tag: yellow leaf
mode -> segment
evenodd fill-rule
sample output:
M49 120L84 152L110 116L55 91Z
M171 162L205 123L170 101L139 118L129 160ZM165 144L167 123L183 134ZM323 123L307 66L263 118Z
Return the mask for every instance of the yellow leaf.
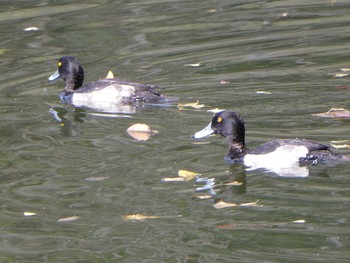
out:
M127 129L127 133L132 137L137 140L141 141L145 141L149 140L151 136L158 133L159 132L155 130L151 130L149 126L145 124L138 123L131 126Z
M196 177L201 175L201 174L185 170L179 170L178 172L178 176L183 178L187 181L195 178Z
M348 76L350 74L342 73L338 73L333 76L334 77L339 78Z
M348 144L340 144L342 145L331 144L331 146L337 149L341 149L348 148L350 149L350 145Z
M260 90L255 92L258 94L273 94L271 92L267 91Z
M34 212L30 212L26 211L25 213L24 211L24 216L28 217L37 215L38 214Z
M191 103L181 103L177 105L178 108L189 107L196 108L194 109L199 109L205 106L204 104L199 104L199 103L198 99L197 102Z
M61 218L56 221L58 222L69 222L77 220L81 217L78 216L71 216L69 217Z
M350 70L350 68L341 68L340 71L345 72L349 72Z
M183 66L194 67L198 67L202 64L200 63L193 63L191 64L186 64Z
M112 71L108 71L108 73L106 77L104 78L109 79L115 78L114 77L114 75Z
M291 222L295 223L304 223L307 221L300 219L302 220L297 220Z

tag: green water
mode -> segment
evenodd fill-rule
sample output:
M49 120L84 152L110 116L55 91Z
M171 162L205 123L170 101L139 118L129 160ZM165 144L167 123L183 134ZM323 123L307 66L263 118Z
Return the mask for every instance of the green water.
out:
M349 164L313 169L311 176L304 178L284 178L261 171L245 171L239 166L229 167L223 160L227 150L225 139L218 137L209 138L196 145L190 136L208 123L212 115L208 110L213 108L234 109L245 119L247 132L246 140L249 147L277 138L306 138L328 144L333 141L350 139L349 121L315 118L311 114L328 111L331 107L349 107L349 77L335 78L342 68L349 68L350 8L348 1L301 1L297 0L271 1L160 1L148 0L144 1L2 1L0 15L0 142L1 146L0 199L0 262L349 262ZM200 101L205 108L180 110L175 106L163 107L146 105L127 117L99 116L95 112L61 104L57 96L64 86L63 80L48 84L47 78L55 71L58 58L64 55L75 55L84 66L86 83L105 76L108 70L123 78L164 87L163 93L181 97L180 103ZM176 177L179 169L201 173L203 178L215 179L217 195L214 199L200 199L196 196L208 193L195 191L204 184L191 180L184 182L163 182L163 178ZM159 132L147 142L136 141L125 132L133 123L145 123ZM229 203L248 203L258 201L258 206L213 208L217 197ZM141 221L127 220L122 215L158 216ZM64 120L59 123L48 110L55 109ZM57 220L74 216L73 220L64 223ZM244 183L239 186L224 185L234 181ZM36 215L25 216L24 212L32 212Z

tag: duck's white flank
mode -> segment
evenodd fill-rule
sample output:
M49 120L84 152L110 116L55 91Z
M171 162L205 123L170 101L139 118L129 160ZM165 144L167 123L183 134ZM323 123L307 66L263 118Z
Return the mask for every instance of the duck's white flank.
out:
M267 154L261 154L257 155L253 154L246 154L243 159L245 164L249 170L253 170L257 169L262 168L272 171L280 171L286 169L285 173L289 173L289 170L292 169L300 168L301 177L307 176L304 170L307 168L299 166L299 159L307 156L309 151L306 146L300 145L284 145L279 147L274 151Z

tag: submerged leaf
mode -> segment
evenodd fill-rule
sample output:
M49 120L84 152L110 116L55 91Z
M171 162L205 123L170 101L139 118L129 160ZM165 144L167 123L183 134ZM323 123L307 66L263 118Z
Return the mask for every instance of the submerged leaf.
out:
M152 129L148 126L149 125L138 123L131 126L127 129L127 133L132 137L137 140L141 141L145 141L149 140L151 136L158 133L158 131L154 130L150 130Z

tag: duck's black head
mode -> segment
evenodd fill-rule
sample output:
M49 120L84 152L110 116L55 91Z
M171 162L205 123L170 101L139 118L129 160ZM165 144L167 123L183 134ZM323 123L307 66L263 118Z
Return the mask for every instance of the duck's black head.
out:
M193 135L193 138L202 138L209 135L214 134L219 134L227 138L231 141L239 143L245 146L245 128L243 119L234 111L229 110L225 110L217 113L213 116L212 120L207 127Z
M82 67L79 62L75 57L71 56L65 56L60 58L57 64L58 69L57 70L54 74L49 77L50 82L51 81L61 78L66 82L66 85L65 90L67 91L71 91L77 89L81 87L84 79L84 72Z

